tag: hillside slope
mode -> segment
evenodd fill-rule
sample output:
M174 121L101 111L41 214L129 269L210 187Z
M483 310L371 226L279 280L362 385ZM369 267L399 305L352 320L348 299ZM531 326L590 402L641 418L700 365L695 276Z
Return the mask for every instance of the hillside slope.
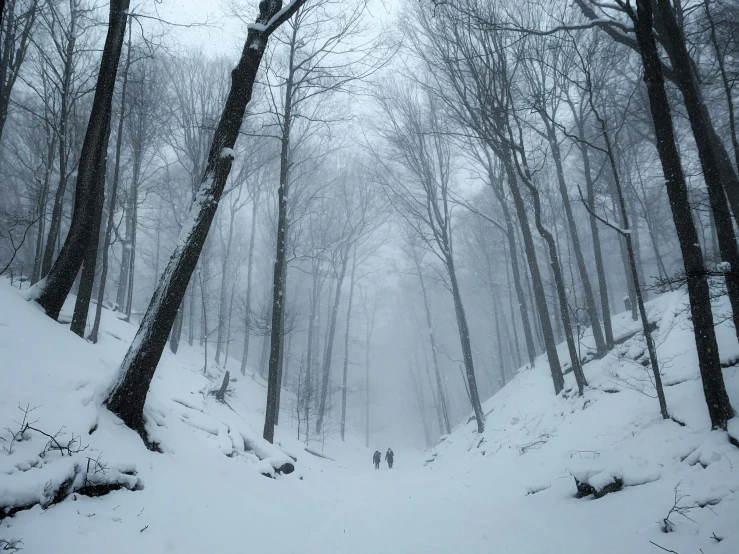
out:
M726 433L712 432L703 394L685 294L674 291L648 303L649 318L657 327L654 336L662 369L669 412L674 420L662 420L647 364L646 344L638 324L622 313L614 319L614 333L621 338L629 337L605 358L585 364L584 369L590 385L583 397L578 397L573 373L566 375L567 390L555 399L545 359L538 358L536 368L523 370L484 406L487 429L482 437L476 433L474 421L457 430L436 447L427 460L428 470L446 475L452 467L479 491L486 488L492 503L500 503L502 512L526 513L531 518L528 525L505 538L511 546L500 551L522 552L512 546L525 539L514 535L536 532L546 538L546 552L660 552L650 541L681 553L739 553L739 449L730 444ZM733 328L724 323L717 327L724 373L733 406L739 406L739 350ZM578 500L576 480L595 489L595 493ZM736 417L729 425L732 436L739 438L739 422ZM562 360L570 361L564 343L559 349ZM713 311L719 315L729 308L717 303ZM664 521L675 504L679 507ZM623 488L608 495L608 490Z
M147 552L152 544L171 545L175 552L206 551L218 538L220 525L204 525L207 520L227 522L230 513L233 527L243 524L245 514L258 527L269 530L269 523L301 490L293 484L312 474L339 470L347 464L309 454L290 429L278 429L275 447L261 438L267 384L248 370L246 378L233 371L225 404L217 401L213 393L222 383L223 370L211 364L205 375L202 349L183 346L176 357L166 350L147 398L146 412L150 433L164 453L148 452L140 438L100 405L134 334L134 326L117 319L113 313L104 309L100 342L93 346L70 333L68 327L50 320L18 292L1 282L0 297L0 475L0 552L7 541L23 540L23 551L96 552L104 543L106 552L130 551L128 531ZM362 448L349 436L348 446L328 442L326 453L336 461L337 454L349 460ZM75 493L61 503L56 502L74 489L96 495L107 488L122 489L94 498ZM71 313L73 302L70 298L59 320L64 321ZM21 508L13 517L4 517ZM111 537L122 539L109 544ZM214 536L201 530L212 529Z

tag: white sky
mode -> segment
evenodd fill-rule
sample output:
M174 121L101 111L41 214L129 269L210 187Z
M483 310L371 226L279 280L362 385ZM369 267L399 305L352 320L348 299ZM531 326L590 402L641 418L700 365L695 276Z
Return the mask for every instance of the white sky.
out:
M246 7L249 21L253 19L257 12L258 0L162 0L153 7L142 8L145 4L133 7L136 11L147 9L146 13L151 13L155 10L159 17L167 21L182 25L195 25L207 22L207 26L181 27L169 27L169 41L184 46L200 46L205 51L212 54L220 54L235 58L240 54L246 35L246 30L242 22L231 14L235 5ZM380 23L386 23L391 16L395 2L391 0L369 0L369 17Z
M182 27L169 27L169 41L182 46L200 46L207 52L213 54L221 54L235 57L239 54L246 35L246 31L240 21L232 16L227 16L230 1L218 0L163 0L155 8L161 18L167 21L183 25L198 25L206 22L206 26ZM256 14L256 6L252 12Z

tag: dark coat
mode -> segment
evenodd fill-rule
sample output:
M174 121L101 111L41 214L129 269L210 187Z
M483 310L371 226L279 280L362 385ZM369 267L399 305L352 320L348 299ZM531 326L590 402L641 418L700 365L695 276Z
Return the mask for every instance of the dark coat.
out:
M378 464L380 463L381 459L381 453L378 451L376 451L373 456L373 463Z
M388 450L385 455L385 460L391 463L393 462L394 454L392 450Z

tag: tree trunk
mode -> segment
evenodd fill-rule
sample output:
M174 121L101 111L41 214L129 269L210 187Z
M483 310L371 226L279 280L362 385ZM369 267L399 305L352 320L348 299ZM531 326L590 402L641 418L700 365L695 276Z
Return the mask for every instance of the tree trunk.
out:
M371 333L369 330L369 322L368 324L368 330L365 348L365 365L366 363L365 372L365 447L369 449L370 423L370 348L370 337Z
M142 153L138 152L134 156L133 173L130 193L132 201L130 205L131 211L131 232L130 243L127 245L129 253L129 259L128 280L126 290L126 302L125 307L126 321L130 320L133 296L137 245L138 209L138 191Z
M207 317L206 294L205 283L207 282L203 277L204 266L207 267L207 264L202 264L198 273L198 276L201 292L202 322L202 327L203 331L202 336L202 343L204 350L204 361L203 374L207 376L208 374L208 348Z
M669 418L656 351L641 290L640 279L637 268L637 262L632 242L631 229L623 191L617 167L616 160L605 122L600 116L595 108L592 98L592 93L589 89L591 105L600 125L604 140L617 195L623 229L619 232L624 236L630 263L630 267L644 335L649 355L661 412L663 419Z
M186 288L186 294L189 289L188 297L189 296L188 324L188 344L191 348L194 343L194 328L195 306L195 300L194 285L189 284Z
M290 163L290 136L292 120L292 101L297 25L293 25L292 39L290 45L288 77L285 86L285 104L283 116L281 144L280 169L278 193L278 212L277 239L273 281L273 302L268 381L267 403L263 436L266 441L273 442L274 428L278 415L279 378L284 317L286 264L287 232L288 223L287 212L287 192Z
M207 312L208 308L207 299L209 297L208 286L210 282L210 270L211 241L206 237L203 247L202 257L198 269L198 281L201 299L199 304L200 314L200 330L199 345L207 349L208 337L208 333Z
M496 339L496 344L499 363L499 388L502 388L506 383L506 379L504 363L499 312L499 302L496 294L494 288L491 291L493 298L493 305L492 307L494 315L494 320Z
M46 278L38 284L34 295L48 316L56 319L82 265L91 241L97 243L99 228L94 228L94 214L99 195L104 195L104 179L95 180L95 176L101 152L106 153L108 143L113 94L121 51L128 17L129 0L111 0L109 12L109 24L100 66L91 113L80 156L72 221L67 237L60 253Z
M125 238L121 243L121 256L120 271L117 288L116 303L117 310L125 314L126 306L126 295L129 279L128 275L130 268L130 259L132 227L132 208L130 199L131 197L130 189L127 193L125 205L123 208L125 225Z
M315 355L317 348L317 319L320 308L319 304L321 287L317 278L320 266L318 260L313 258L312 285L312 289L310 297L308 337L308 342L306 366L306 387L305 401L306 437L307 441L310 434L310 424L309 417L310 407L314 391L313 382L313 377L315 365Z
M96 188L103 190L96 195L96 203L93 209L91 227L93 234L90 238L83 264L70 330L79 336L84 338L96 273L101 223L105 196L104 192L105 188L107 161L107 145L106 148L98 151L98 157L93 180L99 183ZM107 133L109 137L109 128Z
M595 299L582 250L579 236L573 214L565 179L561 153L554 126L546 117L542 116L547 129L547 136L555 165L560 194L562 198L566 221L568 225L577 266L584 293L585 307L589 317L598 357L603 357L608 350L603 335L597 310L595 304Z
M266 376L265 370L268 369L269 354L270 348L270 332L267 332L262 338L262 344L260 354L259 367L258 365L259 373L260 377L264 379ZM272 308L270 305L269 311L267 316L267 320L271 322L272 316ZM271 330L271 323L268 330Z
M344 441L345 437L346 410L347 396L347 384L349 357L349 343L351 319L355 281L356 269L357 264L356 259L356 247L355 245L352 262L352 268L350 278L350 289L349 291L345 334L344 347L343 374L342 389L342 403L341 426L341 440Z
M636 322L639 318L635 289L636 287L631 274L629 258L624 236L622 234L618 240L622 263L624 268L624 274L626 290L629 300L629 304L632 320ZM611 172L606 172L604 178L608 185L613 205L613 209L617 225L622 225L621 214L618 204L618 194L616 184L613 176Z
M126 95L128 79L128 73L131 63L131 28L129 27L129 33L126 63L124 67L121 94L120 112L117 131L116 148L116 155L110 193L108 216L102 250L101 274L95 318L90 336L91 342L96 343L98 339L109 266L109 249L111 244L114 225L118 189L120 177L120 171L123 129L124 123Z
M429 365L428 355L424 343L424 334L421 328L419 329L421 340L421 349L423 353L425 371L430 390L432 394L432 398L436 415L438 421L439 435L445 434L445 431L443 415L441 407L439 403L439 395L434 393L433 379L431 375L431 371ZM417 327L419 323L416 321Z
M256 25L250 27L239 63L232 73L232 83L220 120L213 137L205 172L191 209L191 224L182 230L180 240L160 280L134 340L123 362L118 380L114 385L107 401L108 408L119 416L125 423L145 438L146 434L143 415L143 410L148 390L181 302L205 241L233 161L232 151L240 130L247 104L250 100L254 83L269 35L297 9L303 0L296 0L283 9L279 1L261 3Z
M677 83L682 93L699 155L716 229L722 261L730 263L730 269L724 273L728 295L732 308L735 331L739 339L739 251L728 203L724 191L729 195L729 189L739 185L722 182L716 151L713 146L713 138L709 129L710 121L692 70L692 61L687 51L684 39L671 4L666 0L656 0L663 23L671 44L671 52L676 64L674 68L677 78ZM734 212L734 216L739 218L739 213Z
M564 279L562 274L555 242L553 236L543 225L541 218L541 206L539 192L531 182L528 170L524 169L523 181L529 190L533 201L535 216L535 223L538 231L548 246L551 268L554 276L555 286L560 305L560 310L572 366L578 387L579 394L582 395L587 382L583 373L577 349L572 332L572 327L569 314L569 308L566 295ZM523 164L526 169L527 164L524 158Z
M280 409L281 393L283 385L283 374L288 361L289 354L285 349L286 334L287 336L289 331L286 331L286 322L287 314L286 309L283 305L282 320L282 332L280 338L280 346L278 364L278 379L276 388L276 392L274 425L278 425L279 421ZM281 296L283 303L287 304L287 288L286 290L288 264L284 263L282 270L282 291Z
M339 305L341 298L341 290L346 271L348 265L349 245L346 245L340 261L341 266L337 278L333 304L330 317L327 339L324 355L319 411L316 426L316 431L319 435L322 429L326 408L330 378L332 353Z
M487 167L489 183L501 207L504 217L507 231L506 234L509 246L509 254L515 289L522 321L529 362L532 368L534 366L536 355L536 349L534 342L525 295L521 282L521 278L516 245L516 239L512 219L508 205L502 190L502 182L499 187L493 186L492 160L489 153L486 148Z
M580 142L579 143L580 152L583 160L583 169L585 179L590 228L599 287L601 311L603 318L603 327L607 350L612 351L614 344L608 288L603 260L599 229L597 221L593 213L595 209L595 185L593 181L588 145L584 143L585 135L584 122L579 117L577 123Z
M50 127L54 124L47 119L45 121L47 137L51 135L52 139L48 146L47 158L45 165L44 178L37 205L38 227L34 259L34 266L31 281L31 285L36 284L42 277L42 267L44 252L44 237L46 229L46 216L48 199L50 188L51 177L53 170L55 156L57 135Z
M518 217L529 268L540 321L554 387L555 394L559 394L564 387L564 380L554 338L550 317L534 244L523 199L520 192L510 152L506 150L502 160L505 166L510 189L513 197Z
M666 181L666 186L686 271L689 298L700 371L709 414L713 428L726 429L727 423L734 415L723 379L711 308L710 295L702 254L698 242L698 236L692 221L687 188L675 139L669 103L665 88L660 59L652 29L652 8L650 0L637 0L637 17L632 14L644 69L644 78L647 88L651 112L657 138L657 146Z
M637 270L638 279L635 283L635 289L646 283L641 254L640 234L634 199L633 186L630 176L627 175L628 179L628 186L624 192L620 182L617 185L617 189L622 191L621 193L624 197L626 202L628 219L626 221L631 221L634 223L628 228L632 229L631 238L633 252ZM648 289L643 289L638 293L642 295L644 301L648 301Z
M218 327L215 360L218 365L220 359L220 355L223 345L226 329L226 323L228 279L228 265L233 239L235 212L232 210L229 225L228 237L221 267L221 280L219 300Z
M543 242L544 247L547 251L544 255L545 259L548 258L550 262L544 267L548 267L549 277L549 284L551 298L556 299L552 301L552 307L553 313L552 317L555 335L555 340L558 344L566 336L566 332L563 326L563 319L562 306L559 295L558 283L552 263L551 253L548 250L548 245L545 239Z
M437 385L437 392L444 420L444 426L446 434L450 434L451 430L448 406L446 396L444 392L443 384L438 361L435 333L430 309L427 291L423 277L419 260L414 255L414 260L421 287L426 317L427 329L429 337Z
M423 390L423 385L419 377L419 372L417 354L414 347L413 352L413 363L408 363L408 369L413 385L413 389L419 411L419 416L421 420L426 448L429 448L431 444L430 432L427 417L426 419L425 400Z
M224 365L227 366L228 364L229 353L231 341L232 331L232 324L233 308L235 295L236 281L236 277L232 284L231 289L227 319L226 338L226 345L224 357ZM236 276L238 278L238 271Z
M657 237L657 231L652 216L651 210L644 208L643 211L646 224L657 265L660 278L667 278L667 270L664 263L659 249ZM636 169L640 187L646 203L646 191L641 171L639 164L636 164Z
M454 263L450 252L446 257L445 261L449 274L451 289L455 307L455 311L460 338L470 399L477 422L477 429L480 434L484 432L485 423L476 380L475 376L469 330L465 312L458 283Z
M506 256L506 279L509 304L509 309L512 333L509 333L512 343L510 346L511 354L515 350L516 357L512 362L515 369L519 368L522 363L516 319L513 301L513 297L511 285L511 273L508 262L513 255L516 255L514 250L513 254L507 254L511 251L504 246L504 253ZM533 346L533 336L532 338L532 348Z
M252 210L251 230L248 255L247 278L246 288L245 313L245 331L244 346L241 364L241 374L245 375L246 368L248 361L250 338L251 310L252 279L253 273L253 259L256 229L256 218L259 201L259 193L257 193L253 199Z

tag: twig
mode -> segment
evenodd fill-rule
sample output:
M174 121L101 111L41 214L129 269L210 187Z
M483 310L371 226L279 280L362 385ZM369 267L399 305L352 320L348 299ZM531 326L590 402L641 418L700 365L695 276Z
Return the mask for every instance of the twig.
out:
M664 551L674 554L680 554L676 552L676 551L665 548L652 541L649 541L650 543Z

